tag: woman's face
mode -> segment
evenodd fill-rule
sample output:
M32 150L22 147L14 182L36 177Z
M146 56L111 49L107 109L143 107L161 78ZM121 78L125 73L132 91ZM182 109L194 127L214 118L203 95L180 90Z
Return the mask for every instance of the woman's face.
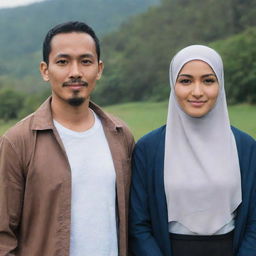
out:
M212 109L216 102L219 91L219 86L217 78L214 72L210 66L206 63L202 61L198 60L193 60L186 63L180 71L177 78L175 85L175 92L178 103L185 113L192 117L201 117L205 115Z

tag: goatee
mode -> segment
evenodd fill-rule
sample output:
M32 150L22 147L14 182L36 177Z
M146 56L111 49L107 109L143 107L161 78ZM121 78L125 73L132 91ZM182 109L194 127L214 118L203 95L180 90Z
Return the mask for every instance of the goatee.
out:
M72 106L79 106L83 104L85 100L85 98L81 97L76 97L68 99L68 103Z

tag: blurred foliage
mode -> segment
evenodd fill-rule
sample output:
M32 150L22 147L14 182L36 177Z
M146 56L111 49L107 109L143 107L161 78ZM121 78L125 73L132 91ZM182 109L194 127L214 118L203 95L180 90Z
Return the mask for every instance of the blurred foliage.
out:
M242 33L234 36L222 41L215 42L210 45L218 51L221 55L223 59L225 70L225 86L227 94L228 99L230 103L245 102L256 104L256 38L256 27L248 29Z
M23 107L23 96L19 93L9 89L1 89L0 92L0 119L6 120L13 119L17 118L19 110Z
M4 57L15 57L33 53L41 49L42 42L47 31L53 26L57 24L71 20L78 20L86 22L92 26L99 35L102 35L114 30L128 17L145 11L150 6L159 3L160 0L141 0L137 1L125 0L71 0L46 0L46 1L35 3L31 5L13 8L0 9L0 34L5 36L0 36L0 55Z
M72 0L46 0L46 1L35 3L31 5L13 8L0 9L0 57L0 75L4 75L13 76L19 79L29 75L35 77L39 82L38 69L38 64L41 59L41 48L45 35L50 28L60 23L72 20L84 21L94 28L99 36L103 35L117 29L121 23L129 17L147 10L149 6L157 4L161 0L141 0L137 1L125 0Z
M218 40L217 49L223 49L222 53L226 63L227 72L226 81L231 77L235 78L234 73L238 71L240 75L250 73L250 78L248 77L246 82L242 79L236 81L236 87L232 86L228 86L228 91L233 103L237 102L248 101L253 102L253 96L247 94L253 91L256 93L252 84L255 79L255 69L252 63L255 43L254 28L242 33L247 29L256 25L256 20L252 18L256 9L256 0L199 0L195 1L183 0L162 0L162 4L158 7L151 8L148 12L133 18L130 22L122 25L121 29L106 36L103 40L103 58L105 62L105 69L103 78L100 85L96 90L94 97L96 101L102 104L143 100L161 100L166 99L169 95L169 83L168 70L169 64L173 56L177 51L185 46L192 44L208 44ZM243 42L243 48L237 44L231 48L224 46L235 41L239 41L234 35L239 34L240 42ZM244 56L243 59L237 60L237 57L230 59L224 54L226 50L231 58L237 55L238 51L242 58L243 55L252 56L250 60ZM243 88L247 87L251 89L240 89L248 92L244 97L237 96L238 92L232 90L241 90L237 88ZM244 74L244 61L250 61L245 65L248 69ZM232 78L228 84L233 84ZM233 62L235 66L229 66Z
M71 2L67 0L49 0L31 6L0 10L0 33L7 37L0 37L0 52L2 57L0 61L0 92L4 100L0 108L2 114L1 118L11 118L22 117L32 112L50 93L41 80L38 68L41 54L39 49L43 39L43 35L52 25L66 20L77 19L87 21L94 27L96 32L102 36L102 58L105 63L103 78L99 81L93 96L93 100L100 104L106 105L121 102L150 100L159 101L167 99L169 95L169 79L168 74L169 64L174 54L180 49L191 44L206 44L217 50L223 58L225 70L225 82L229 104L243 102L256 103L256 0L199 0L195 1L187 0L162 0L160 6L147 7L161 0L121 1L115 0L88 0L85 5L84 0L75 0ZM145 13L135 16L125 22L117 29L121 22L129 16L147 9ZM9 108L5 106L13 102L14 106Z
M20 109L19 110L18 114L19 118L22 118L35 111L49 96L51 94L50 89L45 89L45 90L39 93L35 94L31 94L25 97L24 98L23 107Z
M7 121L8 120L15 119L19 118L20 119L33 112L50 94L50 90L44 90L43 92L35 94L26 95L20 92L10 89L9 89L3 88L5 89L0 89L0 119Z

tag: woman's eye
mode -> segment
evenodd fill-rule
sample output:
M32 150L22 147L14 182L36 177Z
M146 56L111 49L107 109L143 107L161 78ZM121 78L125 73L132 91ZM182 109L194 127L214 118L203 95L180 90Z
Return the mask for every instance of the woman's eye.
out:
M215 83L215 79L205 79L204 82L205 84L209 85Z
M186 84L190 84L191 82L191 80L189 79L182 79L178 81L180 82L179 83L186 85Z

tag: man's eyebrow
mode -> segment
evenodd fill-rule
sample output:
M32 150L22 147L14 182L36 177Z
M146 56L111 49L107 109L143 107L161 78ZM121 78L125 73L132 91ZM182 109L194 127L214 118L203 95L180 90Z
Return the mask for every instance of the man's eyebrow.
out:
M60 58L69 58L71 56L67 54L63 54L61 53L59 54L55 57Z
M94 56L95 55L91 54L87 53L89 54L83 54L78 57L80 58L93 58ZM68 58L72 57L68 54L65 54L61 53L56 56L58 58Z
M89 54L84 54L80 55L80 58L93 58L94 56L95 55L91 54L87 53Z

